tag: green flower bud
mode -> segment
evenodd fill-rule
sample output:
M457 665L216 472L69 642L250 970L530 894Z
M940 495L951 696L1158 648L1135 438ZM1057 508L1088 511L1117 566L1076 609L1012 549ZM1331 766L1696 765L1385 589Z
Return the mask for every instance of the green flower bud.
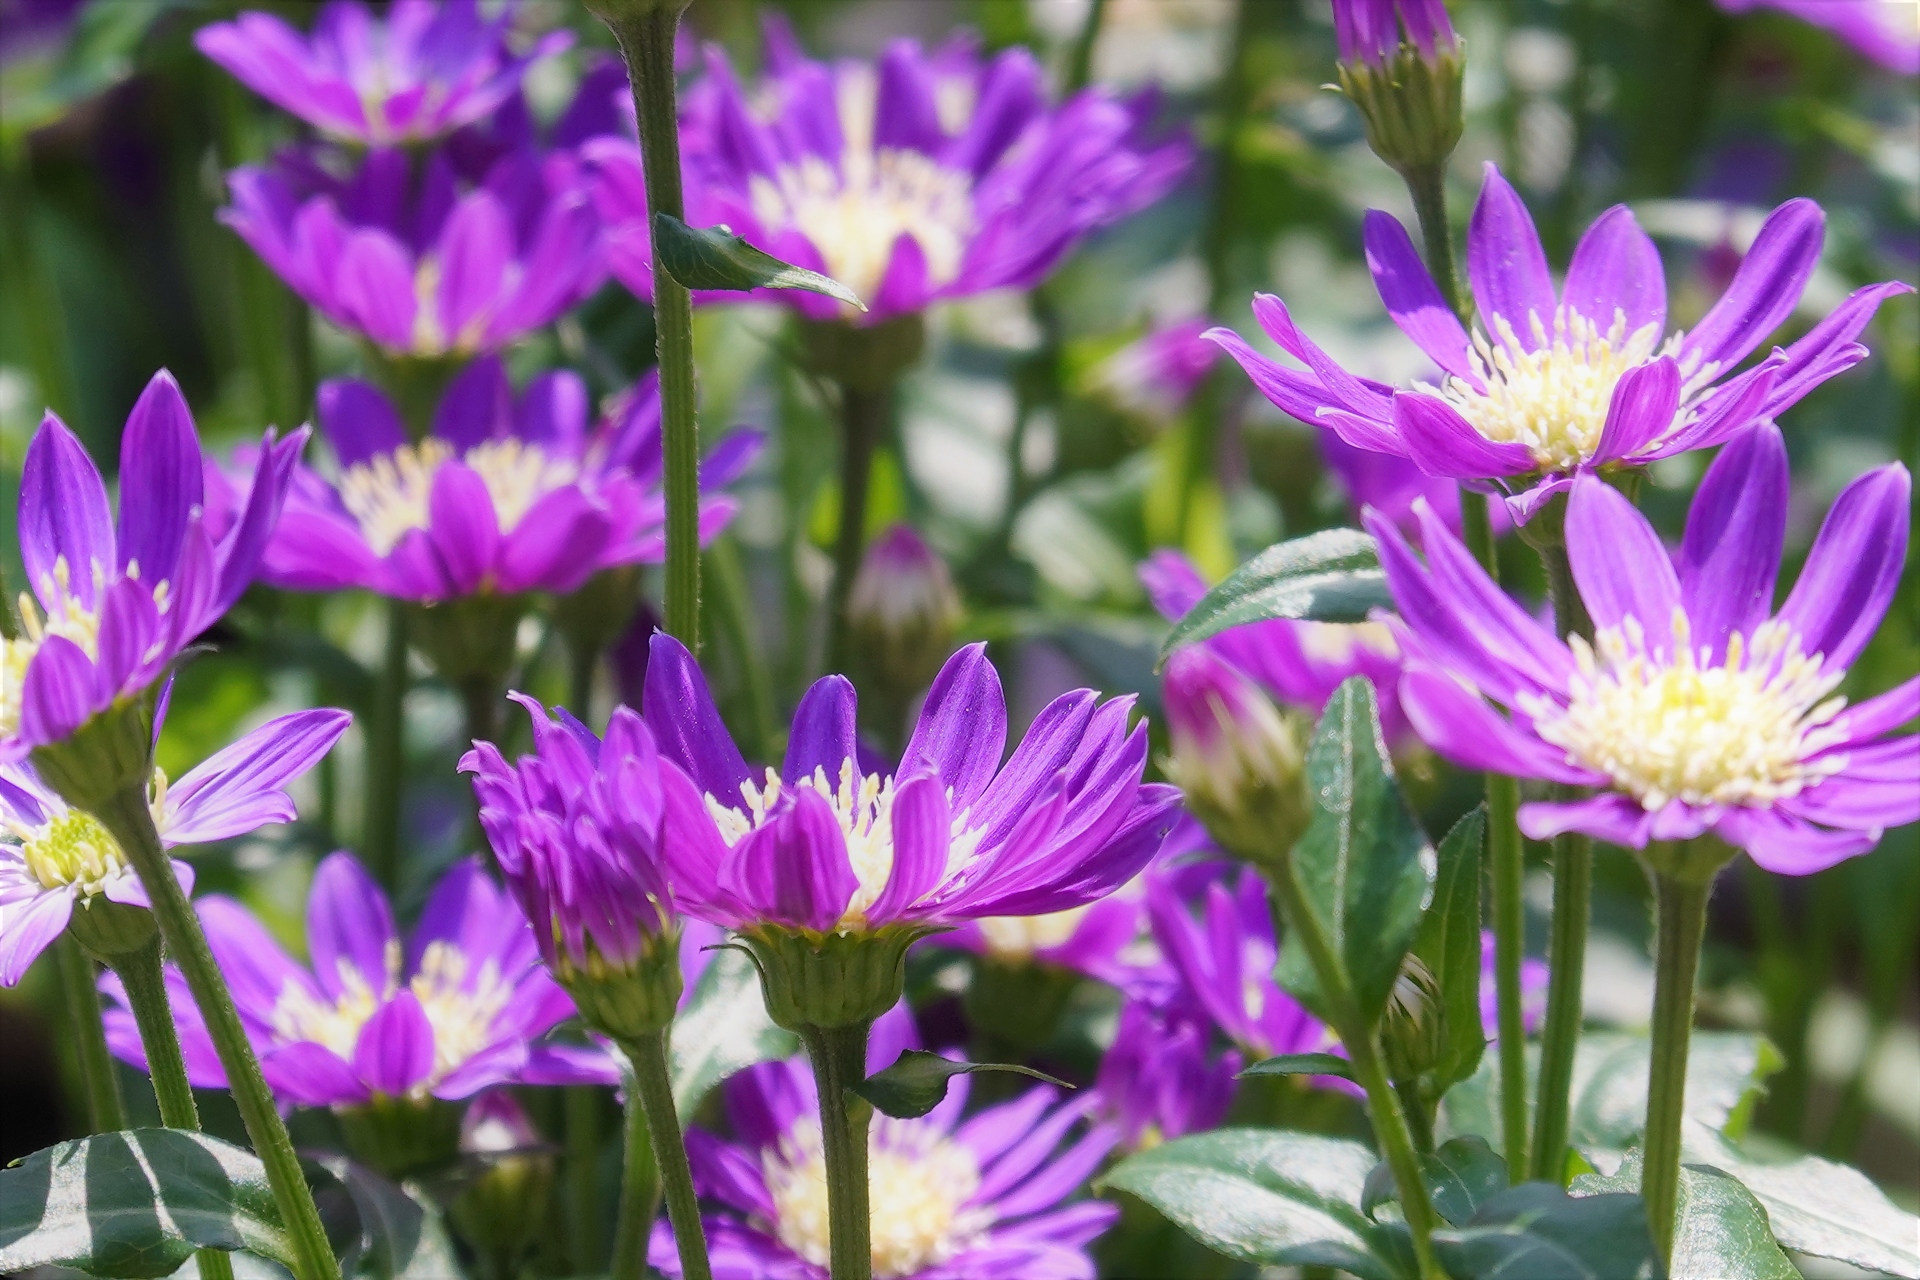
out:
M1449 40L1424 50L1412 43L1403 43L1379 61L1358 56L1338 63L1339 87L1361 113L1370 148L1385 162L1403 175L1413 171L1442 169L1456 147L1463 133L1462 87L1465 63L1459 41Z
M557 980L572 998L583 1021L622 1045L662 1031L671 1025L684 985L679 963L679 933L677 928L648 938L631 964L619 965L607 962L589 938L586 943L588 955L585 965L579 964L562 945L549 966Z
M1442 994L1435 976L1417 956L1408 955L1393 985L1379 1030L1379 1038L1389 1076L1396 1082L1414 1081L1439 1063L1447 1047L1449 1029Z
M961 602L945 562L907 525L896 524L867 547L851 589L847 613L864 663L876 683L902 700L927 687L951 652L955 629L963 612Z

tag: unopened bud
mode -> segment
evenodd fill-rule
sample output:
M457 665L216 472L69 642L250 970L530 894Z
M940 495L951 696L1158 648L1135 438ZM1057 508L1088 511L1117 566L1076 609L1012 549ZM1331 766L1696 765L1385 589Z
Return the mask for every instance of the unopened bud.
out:
M1437 1065L1447 1049L1448 1029L1443 999L1435 976L1417 956L1408 955L1394 983L1381 1022L1379 1037L1390 1079L1399 1082L1413 1081Z
M624 963L610 962L589 940L584 964L562 947L551 965L554 975L573 1000L580 1015L587 1025L624 1045L666 1029L672 1022L685 983L679 964L679 937L677 929L655 934L645 940L636 955Z
M1311 813L1304 783L1305 725L1281 711L1263 691L1235 667L1202 644L1177 651L1168 661L1163 690L1172 752L1162 764L1167 777L1184 792L1187 806L1225 851L1259 865L1271 865L1287 855L1308 824Z
M1341 54L1338 69L1340 87L1361 113L1370 147L1384 161L1401 173L1442 167L1459 142L1463 130L1462 89L1465 61L1442 0L1333 0Z
M848 618L875 680L905 697L927 687L949 655L963 607L945 561L909 526L896 523L868 546L849 594Z

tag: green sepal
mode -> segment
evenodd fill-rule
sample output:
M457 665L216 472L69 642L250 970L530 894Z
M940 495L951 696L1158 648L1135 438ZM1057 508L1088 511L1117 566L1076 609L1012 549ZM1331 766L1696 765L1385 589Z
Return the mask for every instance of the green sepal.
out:
M386 1177L399 1178L446 1169L459 1159L460 1125L464 1107L432 1097L398 1097L376 1094L366 1103L334 1110L348 1147L356 1158Z
M814 1028L834 1029L870 1023L897 1005L904 991L906 953L913 944L936 930L914 925L894 925L871 931L820 933L764 923L738 934L759 967L768 1013L775 1024L797 1033Z
M762 288L799 290L825 295L865 313L868 308L849 287L825 275L789 264L751 245L725 227L695 228L665 211L655 211L652 220L653 244L660 265L681 285L690 290L750 291Z
M651 937L632 961L623 965L606 962L589 939L587 963L579 965L562 946L551 968L557 980L570 996L585 1023L623 1045L666 1029L673 1023L685 982L679 964L680 932L677 925Z
M988 1071L1016 1073L1069 1089L1074 1087L1050 1075L1022 1065L955 1061L934 1053L911 1049L903 1051L894 1063L853 1086L851 1090L888 1116L909 1119L925 1116L945 1098L950 1081L954 1076Z

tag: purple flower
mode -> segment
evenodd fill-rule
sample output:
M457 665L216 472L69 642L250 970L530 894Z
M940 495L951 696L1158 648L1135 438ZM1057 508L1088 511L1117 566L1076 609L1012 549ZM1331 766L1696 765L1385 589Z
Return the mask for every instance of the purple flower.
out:
M0 764L0 986L14 986L35 958L64 931L75 909L88 909L95 896L141 908L150 905L143 886L111 834L91 815L70 807L23 762ZM319 708L277 718L215 754L171 784L157 767L147 795L160 840L169 847L226 840L296 816L295 805L283 789L324 756L352 720L346 711ZM185 892L191 890L193 871L177 860L171 865ZM165 708L154 724L156 740Z
M1047 1085L963 1119L969 1080L955 1077L944 1100L924 1118L905 1120L875 1115L869 1137L873 1275L901 1280L980 1280L984 1277L1019 1277L1023 1280L1090 1280L1095 1272L1084 1248L1118 1218L1118 1207L1098 1200L1064 1204L1114 1147L1116 1135L1110 1126L1096 1125L1069 1139L1094 1104L1090 1096L1062 1103L1057 1090ZM803 1057L749 1067L724 1085L734 1142L692 1128L685 1136L697 1186L705 1199L728 1210L704 1220L715 1280L826 1280L828 1255L826 1172L814 1082ZM869 1072L891 1065L901 1051L918 1045L904 1004L876 1022L866 1058ZM681 1275L670 1228L664 1220L655 1226L648 1261L671 1277Z
M1496 939L1492 930L1482 930L1482 947L1480 994L1480 1014L1483 1030L1489 1041L1498 1037L1498 995L1496 971ZM1524 957L1521 964L1522 1024L1529 1031L1535 1030L1544 1017L1549 971L1546 962L1532 957Z
M1119 1127L1121 1146L1138 1149L1217 1127L1225 1118L1233 1099L1236 1077L1244 1063L1238 1051L1230 1049L1216 1058L1210 1053L1205 1026L1190 1019L1168 1016L1144 1000L1130 1000L1121 1012L1115 1037L1100 1066L1094 1089L1112 1123Z
M830 65L806 58L784 24L768 23L768 76L749 93L716 46L707 51L708 77L683 100L682 134L690 220L699 225L724 224L773 256L829 275L850 287L871 309L859 322L869 324L993 288L1031 288L1084 237L1160 198L1192 164L1192 148L1185 139L1153 143L1144 138L1157 101L1148 95L1122 103L1103 89L1087 90L1056 109L1047 105L1044 72L1028 50L1016 47L982 60L969 36L929 54L911 40L894 41L875 64L848 61ZM636 294L652 292L636 146L600 139L584 149L602 177L598 203L610 229L612 270ZM818 295L783 291L776 297L815 319L851 319L852 309Z
M1322 457L1346 497L1350 516L1356 523L1369 506L1393 521L1403 532L1414 533L1417 523L1412 513L1415 502L1423 498L1444 521L1448 528L1457 532L1462 528L1458 485L1453 481L1430 476L1407 458L1354 447L1331 430L1316 433ZM1490 503L1488 514L1496 536L1505 534L1512 528L1512 519L1504 503Z
M337 325L364 336L391 355L439 357L495 350L556 318L596 289L606 274L597 222L578 163L571 153L516 150L496 162L467 190L446 151L430 158L416 192L406 152L384 149L371 152L348 180L333 176L325 152L284 151L271 166L239 168L228 176L232 204L220 215L289 286Z
M1757 8L1772 8L1827 30L1853 46L1860 53L1892 71L1909 76L1920 74L1920 18L1910 0L1715 0L1723 11L1742 14Z
M1637 466L1684 451L1718 445L1755 420L1777 417L1815 387L1865 358L1868 350L1856 340L1884 298L1912 290L1900 282L1859 288L1803 338L1740 374L1732 371L1790 315L1819 257L1825 215L1808 199L1789 201L1771 214L1728 291L1690 333L1666 333L1666 290L1659 253L1624 205L1608 210L1585 232L1557 294L1531 217L1512 186L1490 164L1468 234L1468 270L1483 329L1471 337L1450 310L1396 218L1369 211L1363 228L1369 267L1393 321L1444 371L1440 383L1399 390L1349 374L1298 330L1279 298L1256 294L1253 315L1270 338L1309 369L1304 373L1261 355L1230 329L1208 334L1239 361L1270 401L1299 419L1326 426L1356 447L1408 458L1433 477L1497 482L1522 522L1580 473L1608 466Z
M1521 829L1536 840L1574 829L1626 848L1711 834L1779 874L1809 874L1872 848L1885 829L1920 820L1920 738L1886 736L1920 712L1920 677L1849 709L1834 692L1871 637L1897 590L1908 537L1911 477L1898 462L1868 472L1843 490L1819 532L1797 583L1776 613L1772 605L1785 532L1790 475L1778 428L1762 423L1735 437L1710 466L1694 499L1677 562L1629 501L1597 477L1582 476L1573 484L1564 531L1574 579L1596 630L1595 641L1559 640L1496 587L1430 512L1422 512L1425 568L1384 520L1370 521L1414 653L1401 683L1401 699L1416 730L1435 750L1468 767L1597 788L1592 799L1522 805ZM1511 712L1497 715L1482 695Z
M333 138L373 147L427 141L489 115L517 88L527 65L570 46L572 34L562 31L545 35L525 56L515 56L507 46L515 5L503 5L493 21L482 20L476 0L394 0L382 21L356 0L333 0L321 9L310 38L273 15L248 11L232 22L210 24L195 34L198 49L260 95Z
M475 361L446 389L426 439L411 444L393 405L371 385L349 379L324 382L318 392L319 419L339 466L331 481L304 465L296 473L284 516L263 559L262 578L282 588L315 592L357 587L424 603L481 593L572 592L600 569L664 558L659 401L651 376L621 415L589 433L587 391L580 377L564 369L539 375L516 398L497 357ZM761 439L755 432L733 432L713 451L702 469L703 486L712 489L734 480L756 455ZM732 499L718 495L702 501L702 538L714 536L736 510ZM217 508L235 499L220 493Z
M1161 966L1144 939L1144 887L1137 878L1097 902L1043 915L982 917L965 923L933 940L941 946L959 947L1004 964L1045 964L1081 973L1128 992L1152 982Z
M1211 370L1220 352L1203 338L1210 325L1204 318L1194 318L1157 327L1108 356L1091 372L1092 385L1112 399L1122 409L1161 423L1177 417Z
M1333 12L1341 61L1350 63L1367 62L1384 67L1394 60L1403 42L1413 45L1428 60L1456 48L1455 36L1443 0L1333 0Z
M968 646L950 659L934 681L895 774L867 772L856 751L854 687L837 674L816 681L797 709L783 767L756 782L722 723L703 675L684 646L665 634L655 635L642 712L659 745L667 804L663 838L682 910L731 928L767 923L820 933L874 931L892 924L935 927L988 916L1040 915L1090 903L1115 891L1146 866L1168 828L1177 799L1174 788L1140 781L1149 748L1145 724L1127 732L1131 697L1101 703L1090 689L1064 695L1046 706L1003 768L1006 713L1000 682L981 645Z
M226 897L209 896L198 903L203 926L268 1082L282 1106L357 1106L379 1097L463 1099L495 1084L606 1084L618 1080L612 1063L598 1050L538 1041L547 1031L573 1014L572 1002L540 966L534 933L474 860L458 862L435 886L409 939L399 937L385 896L351 855L340 851L324 860L315 873L308 904L307 941L312 968L300 967L245 907ZM167 979L190 1078L197 1087L225 1088L225 1076L181 974L169 967ZM144 1057L130 1011L117 1007L105 1016L109 1043L118 1056L144 1068ZM101 987L125 1005L118 983L108 977Z
M19 506L20 551L34 598L21 595L22 636L0 640L0 762L20 759L34 748L62 741L100 712L142 696L247 587L276 521L307 432L305 427L278 441L270 428L260 448L247 500L216 537L202 516L203 484L200 448L191 414L172 376L163 370L150 381L128 417L121 436L120 498L117 526L100 473L76 436L50 411L29 444L22 473Z
M1390 745L1404 743L1409 734L1396 694L1401 658L1398 644L1389 628L1375 622L1352 625L1272 619L1236 627L1200 643L1269 692L1276 700L1316 718L1335 689L1351 675L1365 675L1376 687L1383 730ZM1138 575L1156 610L1169 621L1178 621L1206 594L1207 585L1192 562L1178 550L1161 549L1139 565Z

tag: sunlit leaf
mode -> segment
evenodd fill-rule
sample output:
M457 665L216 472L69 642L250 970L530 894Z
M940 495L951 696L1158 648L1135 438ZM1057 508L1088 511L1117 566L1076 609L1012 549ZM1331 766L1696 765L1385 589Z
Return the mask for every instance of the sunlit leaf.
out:
M804 290L829 296L865 312L867 308L851 289L830 277L788 264L756 248L724 227L694 228L664 211L653 214L653 242L661 263L677 282L691 290L749 291L760 288Z
M1163 645L1162 654L1247 623L1279 618L1351 623L1365 621L1372 609L1393 607L1372 537L1350 528L1319 532L1271 546L1248 561L1205 595L1173 628Z
M1731 1176L1700 1164L1681 1168L1670 1273L1677 1277L1714 1277L1718 1280L1798 1280L1800 1273L1782 1251L1771 1233L1767 1212L1748 1189ZM1631 1151L1613 1176L1587 1175L1574 1179L1571 1189L1576 1196L1618 1192L1638 1194L1642 1177L1642 1151Z
M983 1072L1007 1072L1020 1074L1063 1087L1070 1087L1065 1082L1032 1068L1020 1065L955 1061L934 1053L908 1049L894 1063L853 1086L852 1090L884 1114L897 1118L916 1118L927 1115L943 1100L953 1076Z

